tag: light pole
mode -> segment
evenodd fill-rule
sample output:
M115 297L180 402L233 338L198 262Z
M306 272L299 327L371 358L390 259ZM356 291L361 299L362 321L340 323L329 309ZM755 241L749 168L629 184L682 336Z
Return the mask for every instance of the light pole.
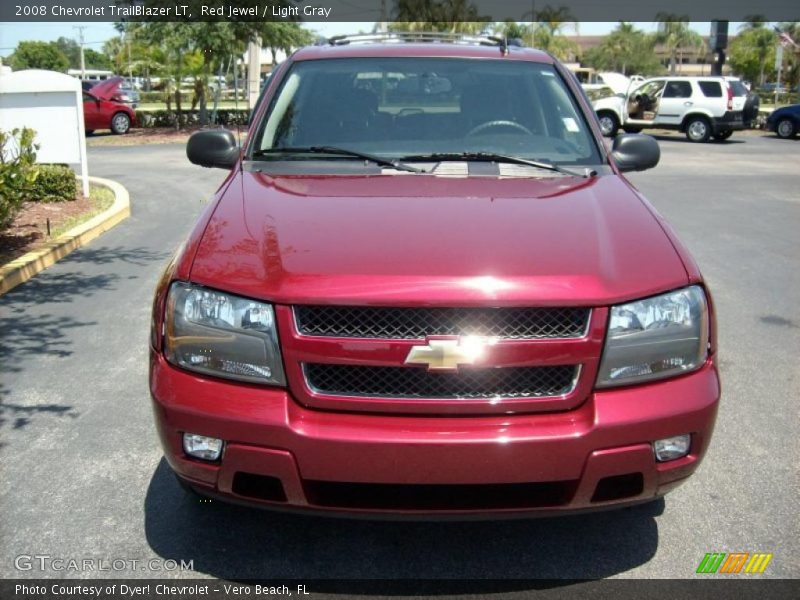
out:
M83 81L85 78L85 67L84 44L84 40L83 31L86 26L73 26L73 29L77 29L79 32L80 58L80 62L81 78Z

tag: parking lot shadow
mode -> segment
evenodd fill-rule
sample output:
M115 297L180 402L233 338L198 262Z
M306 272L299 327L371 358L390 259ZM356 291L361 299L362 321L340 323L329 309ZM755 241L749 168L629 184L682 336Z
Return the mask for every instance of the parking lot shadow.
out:
M297 579L314 580L308 591L336 592L335 579L363 580L348 593L379 593L393 595L410 592L407 585L426 580L453 580L442 585L458 590L459 579L485 579L484 592L543 587L536 579L596 579L620 573L647 562L655 555L659 539L655 517L663 512L664 500L626 509L550 519L455 521L387 521L304 516L242 507L214 501L203 502L182 492L163 457L152 478L145 499L145 532L150 547L164 559L192 561L194 571L225 579ZM374 580L384 580L385 586L376 589Z
M653 137L659 142L674 142L690 144L696 144L688 140L683 134L677 135L649 133ZM719 141L715 140L710 140L705 143L718 146L741 144L747 142L741 137L738 138L734 137L727 138L729 139Z

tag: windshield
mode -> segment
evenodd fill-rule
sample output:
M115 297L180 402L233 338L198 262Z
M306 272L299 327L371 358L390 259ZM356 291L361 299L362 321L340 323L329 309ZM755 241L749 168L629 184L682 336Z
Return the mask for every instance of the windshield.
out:
M423 160L426 155L450 155L484 153L500 154L560 164L599 164L600 157L589 128L572 95L552 65L524 61L405 57L331 59L296 62L284 78L257 133L251 153L273 159L320 159L319 153L305 155L299 151L305 148L338 147L392 159Z

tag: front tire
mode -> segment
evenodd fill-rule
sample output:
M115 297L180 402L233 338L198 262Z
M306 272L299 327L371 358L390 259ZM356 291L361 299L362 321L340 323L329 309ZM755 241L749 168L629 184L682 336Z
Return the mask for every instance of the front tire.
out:
M685 131L687 139L692 142L699 143L703 143L708 141L711 135L711 127L709 121L704 117L691 117L687 122Z
M794 123L791 119L785 118L779 121L776 125L775 130L777 136L783 139L790 139L794 137L797 133L797 129Z
M111 120L111 128L112 133L118 135L127 133L130 129L131 121L130 117L125 112L119 112L114 114Z
M605 137L615 137L619 129L619 120L612 112L604 111L597 114L598 116L601 132Z
M722 141L726 140L731 137L731 136L733 132L732 130L726 130L728 131L723 131L713 134L714 139L717 141Z

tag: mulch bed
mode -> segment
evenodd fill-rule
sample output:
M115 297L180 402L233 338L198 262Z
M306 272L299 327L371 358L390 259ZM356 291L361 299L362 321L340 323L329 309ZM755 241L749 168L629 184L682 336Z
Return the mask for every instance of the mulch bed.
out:
M55 238L47 236L47 222L49 218L51 233L55 233L57 229L69 219L96 210L96 200L78 195L74 201L48 203L36 202L26 202L23 206L10 226L4 231L0 232L0 266L26 253L38 249Z
M191 134L201 128L197 126L187 126L178 131L174 128L132 128L128 133L121 135L115 135L108 131L100 131L86 136L87 146L98 146L111 145L118 146L171 143L185 143Z
M99 146L110 145L119 146L168 143L185 143L190 135L199 128L194 127L177 130L173 128L155 128L141 129L133 128L128 133L121 135L115 135L108 131L102 131L91 134L86 137L87 146Z
M124 146L150 144L157 144L176 143L185 144L192 133L210 127L201 127L197 125L188 125L177 131L174 127L150 128L132 128L128 133L121 135L115 135L108 131L96 131L86 137L87 146ZM241 140L246 139L247 126L241 125L240 130ZM235 133L237 128L233 126L228 128Z

